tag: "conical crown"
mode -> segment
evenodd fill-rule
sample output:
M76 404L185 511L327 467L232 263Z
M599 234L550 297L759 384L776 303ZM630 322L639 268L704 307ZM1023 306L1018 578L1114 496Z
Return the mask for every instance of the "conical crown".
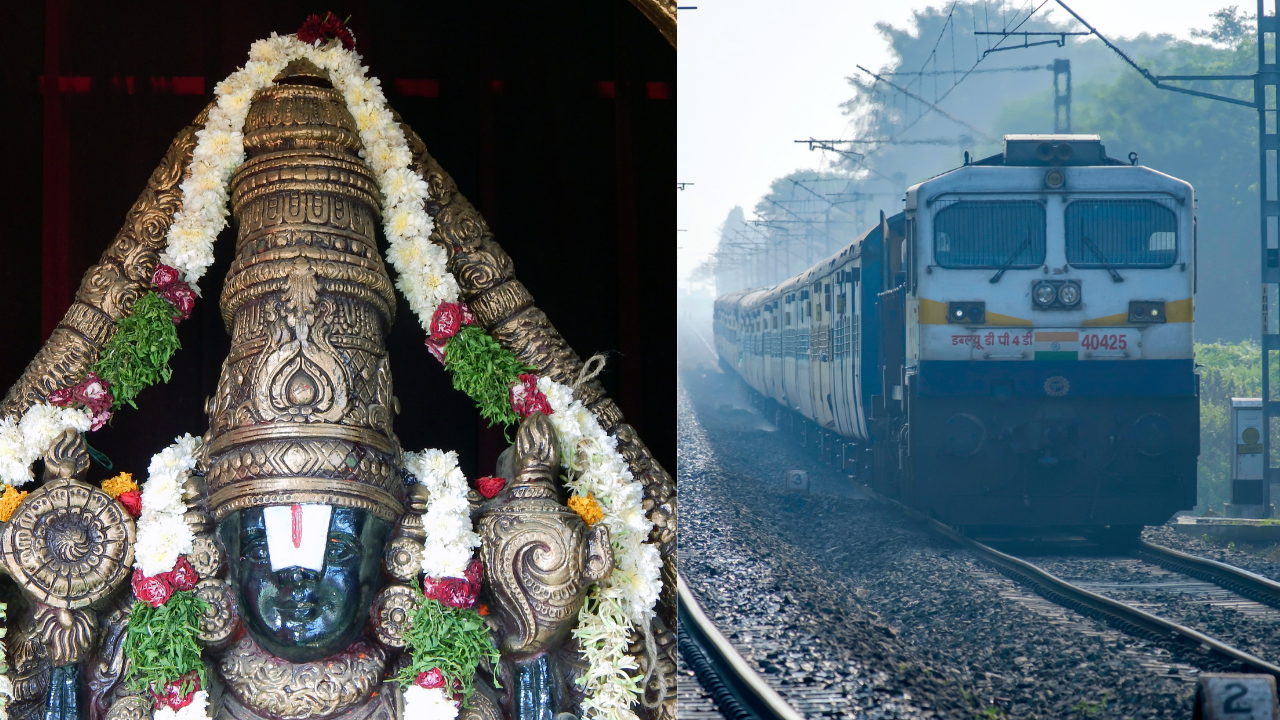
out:
M247 158L232 180L231 201L238 227L237 252L224 286L220 307L233 341L211 406L206 461L209 507L217 520L246 507L299 503L318 503L367 509L390 521L402 514L401 452L392 428L393 390L384 340L394 318L395 293L377 249L375 230L379 215L377 186L359 155L361 144L354 120L323 72L307 61L296 61L280 74L275 85L255 94L243 131Z

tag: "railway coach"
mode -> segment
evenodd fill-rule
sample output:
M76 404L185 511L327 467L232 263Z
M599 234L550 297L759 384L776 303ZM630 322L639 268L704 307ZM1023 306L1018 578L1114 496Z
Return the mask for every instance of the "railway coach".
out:
M714 311L715 344L723 362L757 392L841 440L847 471L949 524L1017 532L1019 528L1065 528L1125 536L1195 505L1199 426L1198 380L1192 359L1196 245L1193 190L1189 184L1155 170L1108 157L1098 135L1008 135L1003 153L965 165L907 189L905 211L886 218L842 250L776 287L740 291L717 298Z

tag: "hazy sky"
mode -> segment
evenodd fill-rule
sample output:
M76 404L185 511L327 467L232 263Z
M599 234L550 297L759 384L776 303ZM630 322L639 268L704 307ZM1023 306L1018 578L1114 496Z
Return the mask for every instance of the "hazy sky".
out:
M695 184L678 193L678 272L682 286L691 269L715 248L718 227L734 204L743 206L747 215L773 179L798 169L823 167L824 155L791 141L807 137L828 138L851 137L839 105L854 94L845 77L857 72L855 64L875 70L889 62L888 47L873 27L877 21L905 27L913 8L949 7L949 1L907 0L680 0L680 5L698 8L679 12L678 182ZM1208 28L1210 13L1233 3L1252 14L1256 4L1247 0L1067 0L1071 7L1107 37L1168 33L1188 38L1190 27ZM1050 0L1040 12L1060 20L1068 16ZM1027 0L1022 18L1042 0Z

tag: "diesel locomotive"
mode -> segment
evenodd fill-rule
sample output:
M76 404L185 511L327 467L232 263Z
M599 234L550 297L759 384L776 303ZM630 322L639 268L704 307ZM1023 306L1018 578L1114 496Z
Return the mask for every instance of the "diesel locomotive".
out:
M1187 183L1146 167L1108 157L1098 135L1008 135L1002 152L909 187L903 212L887 217L843 249L776 287L737 291L715 300L714 341L722 363L756 391L822 434L850 475L951 525L1001 530L1064 528L1127 535L1195 505L1199 434L1198 378L1192 361L1196 241L1193 188Z

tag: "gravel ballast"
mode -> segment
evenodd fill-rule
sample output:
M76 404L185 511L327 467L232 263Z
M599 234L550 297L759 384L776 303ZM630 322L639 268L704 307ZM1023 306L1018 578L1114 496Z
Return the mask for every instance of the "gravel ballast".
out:
M804 713L813 717L1132 717L1189 717L1196 671L1161 649L1037 597L975 561L967 552L922 531L899 513L860 496L846 477L827 468L749 408L742 385L732 376L710 371L684 374L678 404L682 515L679 568L712 617L781 694L818 698ZM782 476L791 468L808 470L813 493L804 498L782 494Z

